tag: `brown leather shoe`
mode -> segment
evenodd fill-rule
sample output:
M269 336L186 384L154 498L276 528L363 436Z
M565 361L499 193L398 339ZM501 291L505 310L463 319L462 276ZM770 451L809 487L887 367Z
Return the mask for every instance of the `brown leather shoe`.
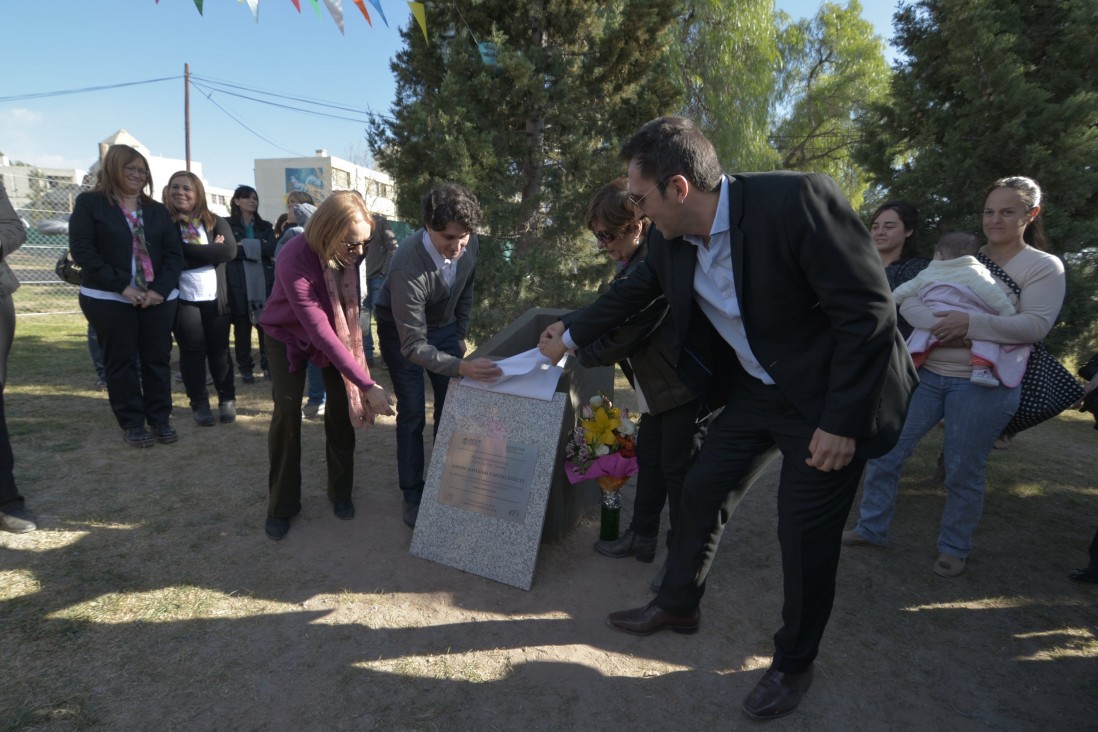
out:
M607 619L608 625L617 630L634 635L647 636L664 629L669 629L681 634L692 634L697 632L700 622L700 608L687 615L674 615L657 606L654 601L641 608L610 613Z
M783 716L793 712L812 683L814 666L810 665L804 671L796 673L784 673L777 670L772 666L757 683L743 703L742 708L745 714L753 719L765 721Z

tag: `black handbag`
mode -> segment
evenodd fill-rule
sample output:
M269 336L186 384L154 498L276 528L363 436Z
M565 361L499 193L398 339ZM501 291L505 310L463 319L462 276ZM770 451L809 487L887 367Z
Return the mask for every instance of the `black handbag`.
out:
M55 274L63 281L78 286L82 284L82 271L80 266L72 259L70 250L66 249L55 265Z
M1083 388L1069 371L1047 351L1042 342L1033 344L1026 370L1021 383L1021 395L1018 410L1002 433L1011 436L1054 417L1079 400L1083 394ZM1018 298L1021 294L1021 290L1013 279L997 264L985 255L981 253L976 255L978 260L1011 289Z

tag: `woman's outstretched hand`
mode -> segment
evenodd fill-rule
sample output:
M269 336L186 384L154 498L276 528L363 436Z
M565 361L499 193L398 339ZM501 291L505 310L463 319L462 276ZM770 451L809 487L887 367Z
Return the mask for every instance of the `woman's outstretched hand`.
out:
M365 392L368 401L371 409L375 414L382 415L394 415L392 399L379 384L376 384Z

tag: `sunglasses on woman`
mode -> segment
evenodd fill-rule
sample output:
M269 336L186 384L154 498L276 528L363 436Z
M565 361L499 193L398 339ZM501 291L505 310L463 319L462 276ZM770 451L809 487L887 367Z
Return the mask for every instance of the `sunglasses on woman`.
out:
M605 230L597 230L592 232L596 239L603 244L608 244L612 242L620 236L620 232L609 231Z

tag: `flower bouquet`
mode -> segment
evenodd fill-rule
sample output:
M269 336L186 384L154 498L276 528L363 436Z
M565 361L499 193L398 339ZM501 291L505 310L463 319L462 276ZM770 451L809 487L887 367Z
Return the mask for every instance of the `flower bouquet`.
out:
M620 490L631 476L638 472L635 448L636 422L627 409L615 408L607 395L600 393L592 397L581 409L577 424L565 448L565 474L572 484L595 478L602 490L600 540L611 541L618 539L621 501Z

